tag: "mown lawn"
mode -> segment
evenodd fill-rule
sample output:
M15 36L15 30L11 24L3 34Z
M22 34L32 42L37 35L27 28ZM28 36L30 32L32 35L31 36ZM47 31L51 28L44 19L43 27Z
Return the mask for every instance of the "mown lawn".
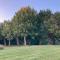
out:
M55 46L49 46L45 45L47 46L27 46L13 47L6 47L2 50L0 50L0 60L60 60L60 46L59 45Z

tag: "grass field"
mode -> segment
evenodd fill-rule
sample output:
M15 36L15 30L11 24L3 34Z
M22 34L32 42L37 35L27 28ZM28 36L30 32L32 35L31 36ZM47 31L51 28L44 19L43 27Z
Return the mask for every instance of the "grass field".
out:
M17 47L6 47L2 50L0 50L0 60L60 60L60 46L58 45L56 46L27 46L23 47L25 46Z

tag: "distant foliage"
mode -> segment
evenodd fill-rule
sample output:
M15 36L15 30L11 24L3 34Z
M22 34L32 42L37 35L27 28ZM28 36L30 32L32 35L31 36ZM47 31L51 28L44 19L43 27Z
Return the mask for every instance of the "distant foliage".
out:
M60 12L57 12L53 13L49 10L48 9L46 10L40 10L40 11L38 14L36 10L29 7L24 7L22 8L18 11L16 13L11 20L12 21L5 21L4 23L0 24L0 40L1 42L0 43L6 45L10 45L8 46L16 44L15 45L17 44L18 45L33 45L48 44L52 44L56 45L54 44L59 44L60 34Z

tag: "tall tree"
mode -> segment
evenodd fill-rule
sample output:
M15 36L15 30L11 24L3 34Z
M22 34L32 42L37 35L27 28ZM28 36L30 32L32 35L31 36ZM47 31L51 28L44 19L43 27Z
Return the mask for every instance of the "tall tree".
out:
M49 10L40 10L39 14L38 14L39 26L41 28L38 29L40 33L40 40L45 41L49 40L48 39L48 33L47 22L49 18L50 20L51 15L51 11Z
M0 23L0 40L4 39L3 38L2 33L2 25L4 24Z
M28 44L27 43L26 40L26 36L30 34L31 32L34 21L34 20L36 16L36 11L35 10L30 8L31 7L23 7L25 8L21 8L21 10L19 10L16 14L13 19L13 25L15 26L14 29L15 27L14 31L17 32L13 34L18 35L20 35L24 37L24 45ZM17 35L16 37L18 37Z
M3 25L3 28L2 33L3 37L5 37L4 41L5 43L6 46L5 38L6 39L9 41L9 47L10 45L10 40L12 40L13 36L11 35L13 35L11 22L9 21L5 21Z

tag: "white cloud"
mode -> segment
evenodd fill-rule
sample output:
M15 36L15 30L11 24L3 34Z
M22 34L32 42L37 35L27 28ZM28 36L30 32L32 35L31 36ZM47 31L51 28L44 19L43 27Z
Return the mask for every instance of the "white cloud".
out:
M4 16L5 14L2 8L0 8L0 22L4 22L4 18L6 18Z
M4 18L0 16L0 22L4 22Z

